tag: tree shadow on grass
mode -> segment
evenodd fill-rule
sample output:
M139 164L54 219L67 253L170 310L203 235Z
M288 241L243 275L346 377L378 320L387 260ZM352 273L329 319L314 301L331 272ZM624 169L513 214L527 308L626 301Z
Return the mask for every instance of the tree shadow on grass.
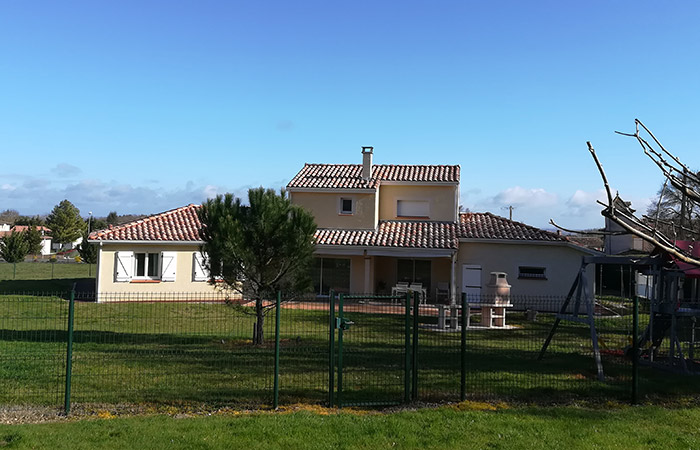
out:
M61 279L57 278L55 279L23 280L4 280L0 281L0 294L17 294L42 297L49 296L55 296L68 299L71 291L75 284L88 286L92 283L92 291L94 291L94 278L76 278L78 279L67 278Z

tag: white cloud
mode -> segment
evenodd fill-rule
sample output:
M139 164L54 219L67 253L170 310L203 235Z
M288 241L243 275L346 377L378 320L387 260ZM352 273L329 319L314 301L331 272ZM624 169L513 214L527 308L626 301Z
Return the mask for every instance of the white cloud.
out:
M566 202L566 216L580 217L588 215L594 212L599 212L603 207L596 202L599 201L603 201L607 198L604 189L600 189L592 192L588 192L581 190L576 190L572 196Z
M70 177L74 177L80 174L82 171L79 167L66 163L58 163L52 170L53 173L60 177L64 177L65 178Z
M219 188L216 186L210 185L208 185L204 187L203 192L207 199L214 198L218 195L219 195Z
M558 196L541 188L524 188L516 186L500 192L493 198L493 203L497 205L506 206L525 207L534 209L555 206L558 202Z
M209 184L200 184L190 181L184 182L179 186L167 188L148 183L140 186L111 181L85 179L73 183L60 185L56 183L43 182L39 179L26 179L22 184L0 184L0 204L5 208L15 209L24 215L46 214L61 200L68 199L82 211L92 211L97 216L105 215L110 211L116 211L121 214L145 214L156 213L192 203L198 204L221 193L230 192L247 199L247 187L234 188Z

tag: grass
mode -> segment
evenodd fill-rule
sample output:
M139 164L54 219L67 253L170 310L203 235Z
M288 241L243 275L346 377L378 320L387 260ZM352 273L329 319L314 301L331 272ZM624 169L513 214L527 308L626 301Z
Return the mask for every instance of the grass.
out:
M598 448L613 449L642 449L653 448L684 449L700 447L700 408L668 409L654 406L593 409L574 407L526 407L510 408L470 402L458 405L394 413L340 412L315 408L273 413L226 413L209 416L161 415L120 418L102 410L94 419L40 424L0 425L0 447L18 449L25 448L80 449L143 448L155 449L168 448L324 449L329 448L357 449L398 448L531 449L535 448L558 449Z
M97 266L71 262L59 262L53 263L45 261L36 262L25 262L16 264L16 272L13 264L0 261L0 292L42 292L46 293L53 292L65 292L70 290L74 282L79 279L90 278L94 279Z

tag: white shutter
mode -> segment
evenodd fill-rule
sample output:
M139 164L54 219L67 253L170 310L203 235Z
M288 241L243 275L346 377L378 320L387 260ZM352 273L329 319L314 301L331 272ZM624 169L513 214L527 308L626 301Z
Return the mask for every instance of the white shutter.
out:
M161 281L175 281L176 277L176 262L177 252L167 252L163 251L165 252L161 252Z
M397 200L397 217L429 217L429 201L424 201Z
M209 280L208 273L205 268L205 256L203 256L201 252L194 252L193 255L193 281L205 281Z
M134 268L133 264L134 252L132 251L119 251L115 253L115 282L129 282L133 275Z

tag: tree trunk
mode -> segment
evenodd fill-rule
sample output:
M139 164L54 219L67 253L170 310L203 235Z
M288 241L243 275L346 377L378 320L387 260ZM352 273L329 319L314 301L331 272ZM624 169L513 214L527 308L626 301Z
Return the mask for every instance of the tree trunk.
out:
M263 306L262 299L256 299L256 303L255 307L256 311L256 321L255 334L253 340L254 345L262 345L264 342L264 311Z

